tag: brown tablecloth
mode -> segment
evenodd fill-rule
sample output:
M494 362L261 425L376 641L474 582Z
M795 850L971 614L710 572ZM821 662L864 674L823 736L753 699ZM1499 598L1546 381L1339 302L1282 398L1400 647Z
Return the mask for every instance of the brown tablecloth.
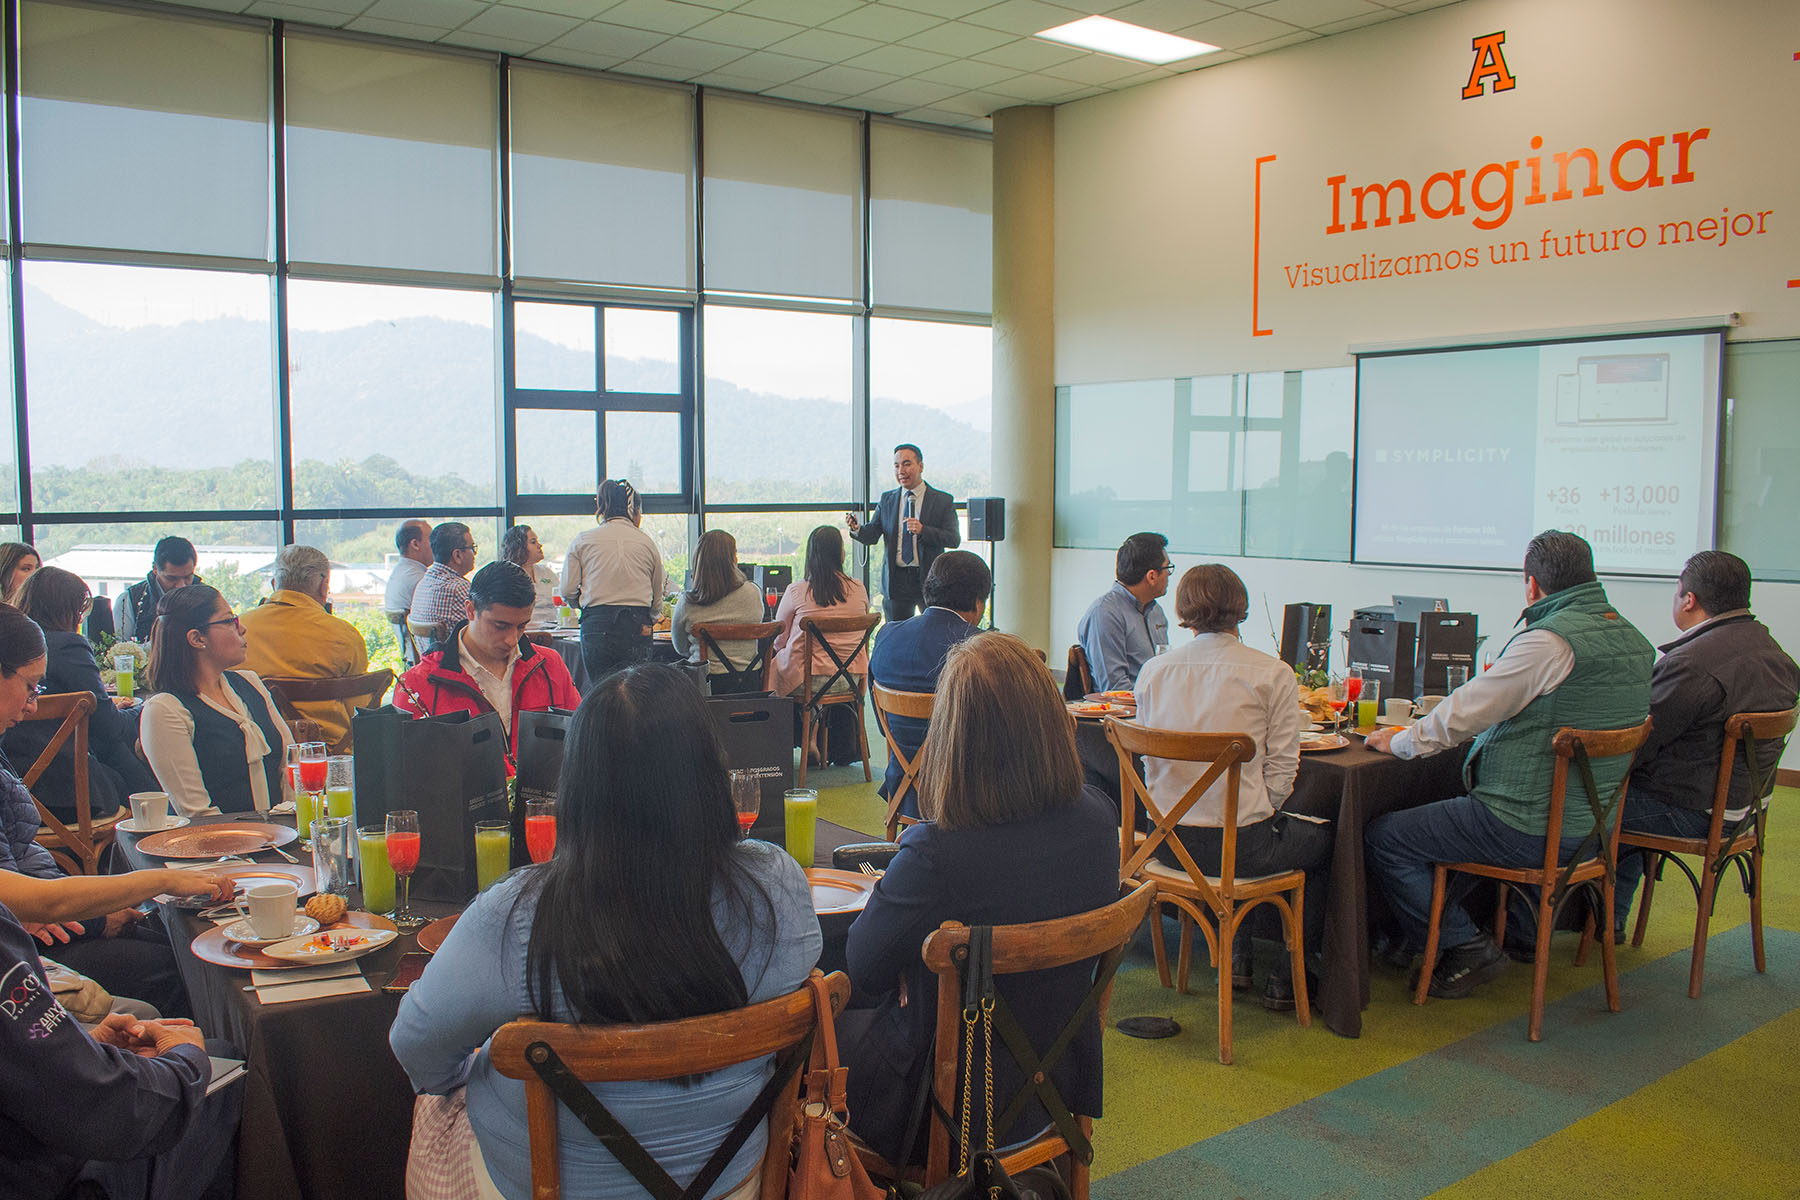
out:
M1284 807L1290 812L1332 819L1335 828L1323 941L1323 972L1317 999L1327 1028L1348 1038L1361 1035L1361 1012L1369 1003L1369 921L1363 834L1368 821L1386 813L1462 794L1460 750L1412 761L1368 751L1353 737L1353 744L1338 751L1303 753L1293 794ZM1117 758L1097 721L1077 720L1077 748L1088 780L1118 801L1119 789Z
M589 685L586 669L581 656L579 631L572 629L553 630L552 647L565 664L578 691L585 695ZM682 661L673 650L671 638L667 631L657 631L653 637L649 661L674 664Z
M402 1196L413 1109L413 1091L387 1042L400 997L380 991L404 953L418 948L410 933L360 961L371 992L263 1006L245 987L251 973L204 962L188 951L190 940L209 926L190 912L165 904L162 910L197 1023L209 1035L229 1039L244 1053L247 1064L236 1195L257 1200L344 1200ZM134 836L120 833L118 841L132 868L166 866L164 860L136 852ZM449 906L415 903L420 915L437 916L455 910ZM283 849L309 865L310 856L293 843ZM279 861L266 851L258 861Z

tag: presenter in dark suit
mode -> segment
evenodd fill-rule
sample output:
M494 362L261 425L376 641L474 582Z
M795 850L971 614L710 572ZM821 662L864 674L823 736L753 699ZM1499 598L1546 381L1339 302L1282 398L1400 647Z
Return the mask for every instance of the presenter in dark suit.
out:
M986 564L976 555L958 550L944 553L934 561L923 584L924 611L915 617L883 626L870 659L872 677L885 689L917 693L935 693L946 655L952 647L976 633L991 589L991 574ZM892 736L907 759L914 758L925 737L929 722L895 715L889 719ZM903 773L897 756L890 756L880 795L891 799ZM916 788L901 804L900 814L915 819L919 816Z
M882 494L874 520L865 523L854 513L845 513L845 524L854 538L868 546L886 538L883 578L883 612L891 623L912 617L923 600L923 581L938 554L961 544L952 495L924 483L922 451L910 443L895 447L894 464L898 487Z

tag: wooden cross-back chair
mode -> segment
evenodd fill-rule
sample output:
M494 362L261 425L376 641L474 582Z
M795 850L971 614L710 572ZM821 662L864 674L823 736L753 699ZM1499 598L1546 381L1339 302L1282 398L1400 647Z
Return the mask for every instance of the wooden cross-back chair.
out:
M798 1114L798 1093L818 1018L808 985L783 996L732 1011L646 1025L582 1026L523 1019L510 1022L495 1032L488 1052L498 1073L525 1082L533 1200L554 1200L562 1195L557 1116L565 1103L590 1128L597 1124L607 1131L606 1147L641 1182L643 1173L659 1183L656 1190L645 1184L647 1193L697 1198L706 1189L683 1191L584 1085L589 1083L661 1080L704 1073L778 1054L776 1074L756 1103L767 1103L768 1146L759 1173L763 1200L778 1200L786 1195L790 1140ZM851 992L847 976L838 972L821 978L834 1014L841 1012Z
M807 750L812 746L815 726L824 728L825 709L839 705L855 705L857 731L866 781L872 781L869 750L863 716L863 700L867 675L852 672L851 665L865 650L882 617L876 612L861 615L835 616L809 616L801 619L803 672L801 685L802 749L798 771L798 785L804 787L807 771ZM815 649L823 649L836 669L815 689L812 671ZM847 654L841 654L828 635L854 633L859 634L855 647ZM821 763L829 761L827 744L821 747ZM845 691L833 691L840 680L846 684Z
M100 874L100 858L115 839L114 825L124 814L123 809L96 821L92 815L89 764L89 718L98 705L92 693L83 691L39 696L31 721L55 721L59 725L46 746L21 778L30 792L66 745L71 747L73 762L75 817L73 824L62 821L33 795L41 824L36 839L69 874Z
M317 730L318 723L304 716L296 706L305 703L342 703L366 700L365 707L377 705L393 685L394 672L382 669L361 675L329 678L264 677L263 681L282 715L294 729L296 740L319 740L300 737L301 725ZM348 731L342 740L328 746L328 754L350 753L351 739Z
M1073 701L1079 701L1098 690L1085 652L1079 643L1074 643L1068 649L1064 686L1064 698Z
M1002 1166L1011 1174L1068 1155L1071 1193L1076 1200L1088 1200L1092 1158L1092 1115L1073 1113L1052 1078L1052 1071L1091 1016L1105 1025L1114 975L1134 934L1154 907L1158 885L1145 880L1104 908L1044 922L990 927L991 973L996 979L1092 961L1093 972L1088 989L1048 1047L1033 1046L997 987L993 1002L993 1055L1011 1054L1023 1079L1017 1094L992 1096L995 1133L1007 1130L1036 1099L1052 1117L1051 1125L1025 1142L997 1150ZM931 1076L932 1102L938 1116L927 1116L930 1126L926 1163L920 1181L926 1188L953 1178L959 1165L953 1158L961 1139L947 1122L960 1117L962 1096L959 1085L964 1056L961 1036L971 1012L966 1010L965 984L974 930L953 920L927 935L921 950L924 963L937 977L937 1008ZM858 1150L872 1174L891 1179L903 1174L864 1147ZM971 1122L971 1142L981 1138L977 1119ZM975 1050L976 1070L981 1071L982 1050ZM976 1078L973 1092L979 1096L983 1084Z
M1448 873L1454 871L1495 880L1499 883L1494 935L1497 945L1504 942L1509 891L1515 889L1532 904L1538 921L1528 1033L1529 1041L1541 1041L1551 937L1558 916L1569 899L1583 890L1602 917L1601 951L1607 1008L1612 1012L1620 1011L1616 954L1611 931L1619 827L1631 761L1652 727L1649 717L1639 725L1624 729L1600 731L1561 727L1552 738L1554 762L1542 864L1534 867L1508 867L1472 862L1435 864L1432 897L1424 958L1413 1001L1421 1006L1427 997L1437 955ZM1567 865L1558 865L1570 764L1574 764L1593 821L1581 847ZM1588 760L1626 756L1628 765L1611 797L1600 797ZM1585 959L1586 944L1594 926L1591 914L1576 963Z
M410 667L417 664L420 658L420 649L408 619L409 614L407 610L383 612L388 623L394 627L400 648L403 667Z
M1180 732L1152 728L1108 717L1103 723L1118 760L1122 803L1120 834L1121 881L1152 879L1160 885L1158 900L1179 910L1181 929L1176 987L1187 993L1195 924L1207 938L1210 960L1218 971L1218 1038L1220 1063L1231 1064L1233 983L1229 960L1234 937L1252 908L1267 903L1279 911L1290 957L1297 1018L1302 1028L1311 1025L1304 959L1304 874L1300 869L1243 878L1236 873L1239 795L1242 768L1257 752L1249 734ZM1225 789L1221 818L1222 845L1218 875L1207 876L1175 832L1184 816L1214 785L1222 783ZM1148 757L1207 764L1206 769L1166 811L1151 797L1136 758ZM1151 933L1161 985L1170 986L1169 966L1159 921ZM1169 866L1154 855L1165 844L1178 862ZM1149 820L1149 832L1140 831L1139 808Z
M1762 913L1763 878L1762 861L1767 819L1766 801L1774 785L1774 769L1763 765L1757 743L1776 746L1772 763L1779 763L1781 751L1800 717L1800 707L1780 712L1736 714L1727 719L1707 836L1700 839L1644 834L1625 829L1619 833L1620 853L1636 852L1647 860L1639 911L1632 939L1633 946L1642 946L1654 890L1665 863L1672 862L1683 872L1695 893L1697 911L1690 969L1689 996L1697 999L1701 994L1708 930L1720 878L1734 863L1749 901L1754 967L1759 974L1766 970ZM1727 824L1730 793L1741 744L1748 787L1745 814ZM1698 874L1679 856L1692 855L1700 859Z
M780 622L720 623L696 623L691 630L700 651L700 673L711 694L745 694L770 691L773 641L783 628ZM721 647L724 642L751 643L754 647L751 657L740 666ZM721 673L710 673L708 662L717 662L725 668Z
M889 841L896 840L900 827L917 823L918 818L901 815L900 808L909 792L916 798L916 782L923 751L923 738L914 754L909 758L897 742L891 726L891 718L896 716L919 721L930 721L935 696L931 693L902 692L888 689L871 679L869 684L872 704L889 753L900 766L902 775L893 793L887 798L886 835Z

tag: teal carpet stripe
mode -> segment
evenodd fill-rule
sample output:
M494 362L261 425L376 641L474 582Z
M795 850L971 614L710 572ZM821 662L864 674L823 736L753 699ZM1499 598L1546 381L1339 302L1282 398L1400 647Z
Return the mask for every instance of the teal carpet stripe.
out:
M1715 934L1709 944L1704 993L1698 1001L1687 998L1688 952L1680 951L1621 975L1622 1013L1607 1013L1600 983L1547 1005L1541 1044L1526 1039L1526 1014L1303 1103L1092 1183L1095 1200L1316 1200L1323 1197L1397 1198L1429 1195L1554 1133L1800 1006L1800 933L1765 928L1768 974L1755 974L1746 927ZM1231 1066L1200 1071L1188 1102L1204 1105L1208 1089L1230 1087ZM1559 942L1552 972L1567 971L1569 950ZM1434 1007L1457 1002L1432 1000L1415 1015L1429 1022ZM1315 1026L1309 1036L1331 1036Z

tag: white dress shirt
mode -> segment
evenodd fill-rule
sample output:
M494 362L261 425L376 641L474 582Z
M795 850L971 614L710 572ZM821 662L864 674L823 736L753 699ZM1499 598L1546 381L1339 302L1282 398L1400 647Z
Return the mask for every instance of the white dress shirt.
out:
M424 565L413 559L403 557L396 561L386 586L384 596L384 609L388 612L411 611L413 595L426 570Z
M459 660L466 672L476 683L485 697L498 714L506 734L510 740L513 718L513 676L520 654L516 643L513 647L503 672L497 675L484 667L470 650L466 626L459 638Z
M1388 747L1395 756L1406 759L1432 755L1455 747L1521 712L1531 701L1559 686L1570 674L1574 665L1574 653L1565 639L1547 629L1533 629L1515 635L1489 669L1474 676L1413 726L1398 733Z
M1291 794L1298 768L1301 719L1296 676L1283 661L1246 646L1233 633L1202 633L1186 644L1150 659L1139 673L1135 689L1138 722L1149 727L1189 732L1246 733L1256 741L1257 751L1240 773L1238 824L1243 827L1269 818ZM1145 758L1145 775L1149 793L1166 812L1204 772L1209 764ZM1226 786L1223 776L1181 818L1182 825L1216 827L1222 825Z
M905 546L905 521L909 515L919 520L927 487L923 480L913 489L899 489L901 494L897 499L899 506L899 526L896 533L902 538L899 546ZM911 543L912 553L910 558L902 557L897 547L896 551L896 560L900 566L919 566L919 535L913 535ZM911 495L911 513L907 509L907 498Z
M145 755L157 779L180 815L192 816L217 812L206 788L193 747L194 721L187 708L171 693L157 693L146 699L140 725ZM282 798L269 796L262 760L270 752L285 762L286 747L292 743L292 734L263 683L253 672L233 671L261 693L282 743L271 747L235 690L227 683L224 690L229 704L221 704L212 696L202 695L201 701L237 723L244 734L246 765L254 809L262 813Z

